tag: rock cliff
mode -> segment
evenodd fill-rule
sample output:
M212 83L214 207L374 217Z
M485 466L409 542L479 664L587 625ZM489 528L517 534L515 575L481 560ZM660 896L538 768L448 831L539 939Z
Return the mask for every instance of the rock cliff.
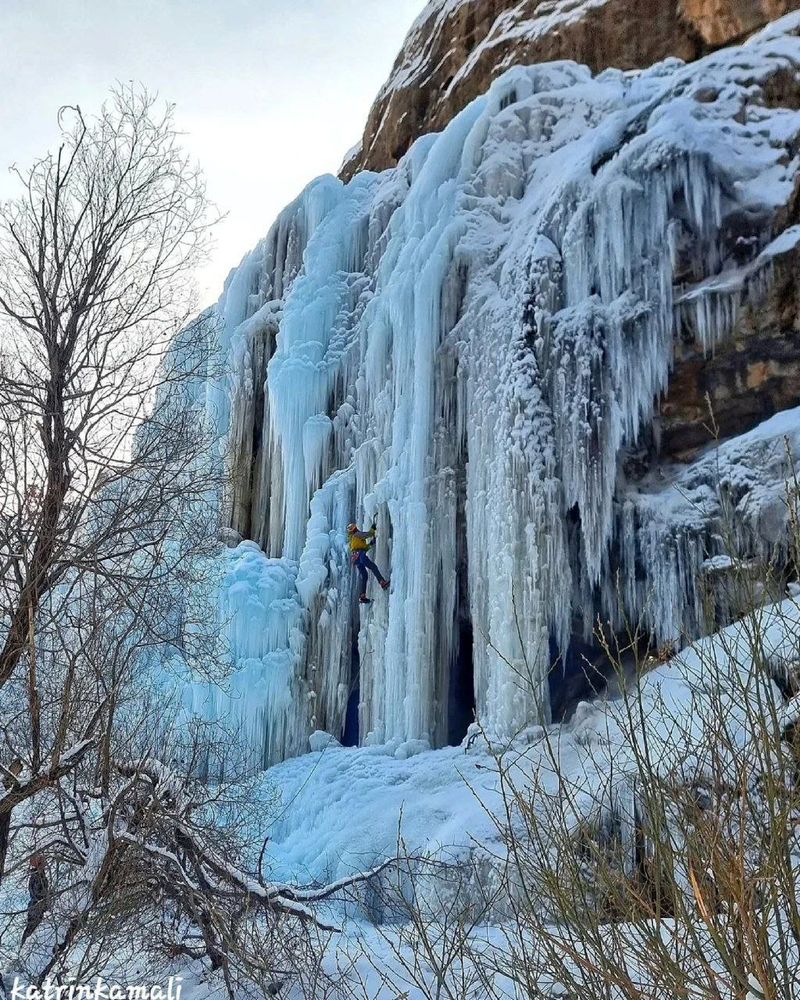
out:
M586 64L596 72L611 66L624 69L647 67L671 55L689 62L719 47L738 41L772 20L800 6L799 0L520 0L435 0L427 5L411 29L390 76L372 107L361 142L348 156L340 174L346 180L362 169L381 170L396 164L414 140L423 134L442 130L453 117L510 67L566 59Z

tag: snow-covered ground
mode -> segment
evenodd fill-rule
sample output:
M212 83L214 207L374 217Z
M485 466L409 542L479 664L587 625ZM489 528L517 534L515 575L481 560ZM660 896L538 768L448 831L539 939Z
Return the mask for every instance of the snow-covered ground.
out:
M636 757L646 752L656 774L695 788L718 778L727 759L738 768L746 761L754 779L765 748L752 744L765 736L758 720L775 711L778 722L792 718L793 705L786 705L767 673L779 674L800 662L800 603L787 599L688 647L667 663L651 664L638 689L631 683L625 697L582 704L570 724L531 729L505 744L488 745L480 733L460 747L430 750L394 743L382 747L344 748L321 732L313 735L311 752L272 768L263 778L264 823L257 833L270 836L264 864L272 877L303 883L325 883L366 870L395 855L402 840L401 854L445 860L449 864L483 860L487 866L503 867L508 794L529 802L538 811L548 851L565 847L555 832L548 843L546 824L556 822L569 831L612 814L623 823L632 816L632 780L643 773ZM435 977L401 923L396 924L366 897L362 908L336 902L324 912L343 930L326 940L324 967L333 980L343 976L357 998L425 998L430 995L412 982L397 955L401 951L420 976ZM197 969L183 969L188 1000L217 996L219 982ZM504 951L514 936L501 922L475 927L471 933L485 945ZM497 973L494 995L522 999L512 983ZM637 931L632 925L629 960L635 965ZM305 1000L312 994L299 984L289 996ZM707 953L713 964L714 946L709 939ZM664 921L664 934L670 939L670 920Z
M534 790L546 800L557 801L567 786L572 789L572 801L562 800L566 809L580 802L585 808L584 818L615 807L637 769L633 746L647 744L656 773L682 775L687 781L702 772L723 717L732 746L742 748L751 736L752 718L770 704L781 712L782 698L762 669L754 668L754 655L761 655L778 677L789 664L800 662L800 604L789 598L688 647L667 663L653 665L641 680L641 711L635 686L627 691L635 706L630 719L624 697L581 704L570 724L529 729L506 744L489 744L476 730L463 746L413 753L414 747L391 743L381 747L343 748L317 734L312 741L323 748L271 768L263 777L265 799L273 803L266 823L270 840L266 857L277 879L324 884L372 868L396 854L399 835L410 852L424 851L454 859L471 852L502 853L497 822L503 823L498 761L519 794ZM764 648L756 649L752 637L755 626Z

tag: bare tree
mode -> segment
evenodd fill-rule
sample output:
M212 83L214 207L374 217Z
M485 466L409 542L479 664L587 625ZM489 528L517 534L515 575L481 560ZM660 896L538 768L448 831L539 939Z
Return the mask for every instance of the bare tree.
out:
M241 987L261 996L275 994L300 968L321 983L317 944L333 930L317 906L355 882L305 888L271 883L253 852L253 786L232 780L238 748L218 726L186 721L154 669L192 633L214 669L215 623L192 605L217 543L219 500L224 484L201 389L216 359L213 316L193 320L192 272L209 247L211 212L202 177L180 148L171 113L145 92L121 87L96 118L87 119L78 108L61 109L62 141L57 152L16 173L23 193L0 207L0 869L5 926L0 925L2 962L14 957L32 981L87 977L113 969L122 942L153 964L181 959L209 964L231 997ZM50 878L46 912L19 952L21 878L31 854L44 855ZM214 773L227 775L223 786L205 778Z
M83 670L98 645L97 614L86 615L91 632L80 623L88 607L114 609L120 650L128 653L164 628L164 615L142 613L180 556L180 526L201 494L194 471L204 451L203 432L190 408L174 404L207 362L207 343L196 326L193 354L167 350L193 308L191 273L208 248L211 218L202 175L181 150L169 106L159 110L154 97L131 88L119 88L97 117L87 120L78 107L60 110L62 133L60 147L24 171L14 168L21 195L0 205L0 623L0 687L3 717L0 763L6 791L0 802L0 879L3 871L11 812L25 800L56 783L87 757L109 726L122 685L122 674L108 669Z

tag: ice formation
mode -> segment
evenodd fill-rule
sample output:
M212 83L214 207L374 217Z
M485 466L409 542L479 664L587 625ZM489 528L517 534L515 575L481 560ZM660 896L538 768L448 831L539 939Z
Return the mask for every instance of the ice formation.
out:
M641 73L591 72L567 62L511 70L438 134L420 139L395 170L360 174L349 184L321 177L283 212L264 241L232 272L216 311L224 370L206 385L207 408L231 476L230 525L249 542L228 557L233 565L219 593L236 673L226 693L194 688L190 701L196 710L233 713L257 743L263 764L304 751L316 729L341 735L349 700L358 701L359 742L442 746L449 741L455 665L471 655L477 716L491 732L503 735L549 719L548 674L554 656L599 615L619 614L615 580L619 570L626 615L647 615L656 640L699 629L696 576L706 559L725 554L714 533L715 509L706 475L702 510L684 510L651 488L631 489L619 480L620 457L649 423L670 374L676 333L689 329L708 352L729 334L743 302L756 300L773 260L795 244L785 231L795 187L800 116L768 98L769 81L800 66L800 18L792 14L745 45L686 66L674 59ZM392 593L359 612L346 550L345 524L376 517L378 527L377 562L391 571ZM759 518L740 524L742 549L761 555ZM737 502L754 487L777 490L781 469L768 482L746 482ZM699 488L703 470L685 473L687 489ZM796 413L789 429L799 450ZM749 464L731 453L731 469Z

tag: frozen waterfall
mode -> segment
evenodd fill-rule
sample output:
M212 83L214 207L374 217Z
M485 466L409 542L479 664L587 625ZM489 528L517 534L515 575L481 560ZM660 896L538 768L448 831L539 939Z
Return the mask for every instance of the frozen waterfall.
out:
M358 175L348 186L329 176L310 184L230 277L216 311L224 373L208 380L206 404L230 472L229 523L249 542L228 553L219 596L235 671L229 696L196 685L188 702L196 711L233 713L259 748L262 764L303 751L316 728L341 735L348 706L357 706L359 742L441 745L453 738L452 708L455 665L473 674L476 715L489 732L502 737L549 718L548 672L573 635L590 633L595 615L618 618L617 572L627 613L637 616L650 601L649 625L659 641L698 627L698 574L707 556L715 505L660 516L653 492L629 490L620 479L620 458L649 425L672 368L675 337L688 332L707 352L730 334L741 306L759 295L793 196L800 114L771 106L761 86L779 71L800 66L799 18L791 15L743 48L717 54L688 67L673 59L642 73L605 72L594 79L587 69L568 62L511 70L439 134L420 139L394 171ZM375 517L379 528L375 560L391 572L392 593L359 610L346 548L345 524ZM745 261L734 217L750 224ZM745 547L758 541L742 527Z

